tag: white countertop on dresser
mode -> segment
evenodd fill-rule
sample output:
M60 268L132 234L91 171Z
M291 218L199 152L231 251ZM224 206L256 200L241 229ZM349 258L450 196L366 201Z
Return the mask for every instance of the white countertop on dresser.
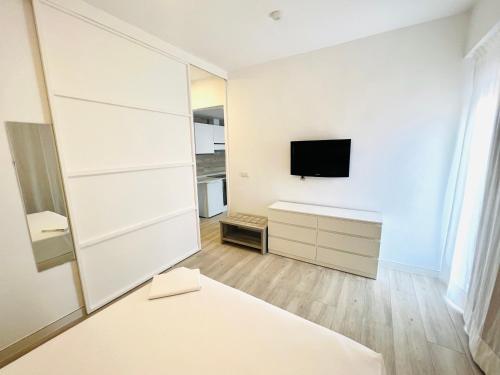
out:
M350 220L364 221L382 224L382 214L378 212L344 208L299 203L282 201L277 201L268 207L269 209L273 209L299 213L304 214L308 214L321 216L334 217Z

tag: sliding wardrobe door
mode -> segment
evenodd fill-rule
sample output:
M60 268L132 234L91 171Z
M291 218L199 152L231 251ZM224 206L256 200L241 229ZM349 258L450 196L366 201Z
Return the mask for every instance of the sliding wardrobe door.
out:
M92 311L200 249L196 197L194 159L190 112L187 64L148 44L103 23L102 12L95 10L99 20L92 19L92 8L77 1L33 0L56 137L75 241L77 257L88 311ZM70 10L64 3L72 4Z

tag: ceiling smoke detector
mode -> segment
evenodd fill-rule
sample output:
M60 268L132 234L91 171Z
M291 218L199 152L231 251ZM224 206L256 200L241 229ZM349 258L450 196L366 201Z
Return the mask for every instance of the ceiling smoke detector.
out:
M279 10L275 10L269 13L269 17L273 19L275 21L277 21L281 19L281 11Z

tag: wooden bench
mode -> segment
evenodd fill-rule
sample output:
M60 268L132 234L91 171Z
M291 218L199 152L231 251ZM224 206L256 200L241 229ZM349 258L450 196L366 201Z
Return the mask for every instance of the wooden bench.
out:
M251 247L260 250L262 254L267 253L267 234L268 230L267 221L267 217L253 215L240 213L234 213L220 220L220 230L221 242L229 242Z

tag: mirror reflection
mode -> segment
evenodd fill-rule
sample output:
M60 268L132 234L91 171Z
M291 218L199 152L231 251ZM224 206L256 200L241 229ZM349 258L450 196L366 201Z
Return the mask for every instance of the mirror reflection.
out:
M24 204L27 222L32 243L32 247L37 269L41 271L75 259L73 242L67 218L67 211L56 148L51 125L45 124L17 123L6 123L7 132L14 164Z

